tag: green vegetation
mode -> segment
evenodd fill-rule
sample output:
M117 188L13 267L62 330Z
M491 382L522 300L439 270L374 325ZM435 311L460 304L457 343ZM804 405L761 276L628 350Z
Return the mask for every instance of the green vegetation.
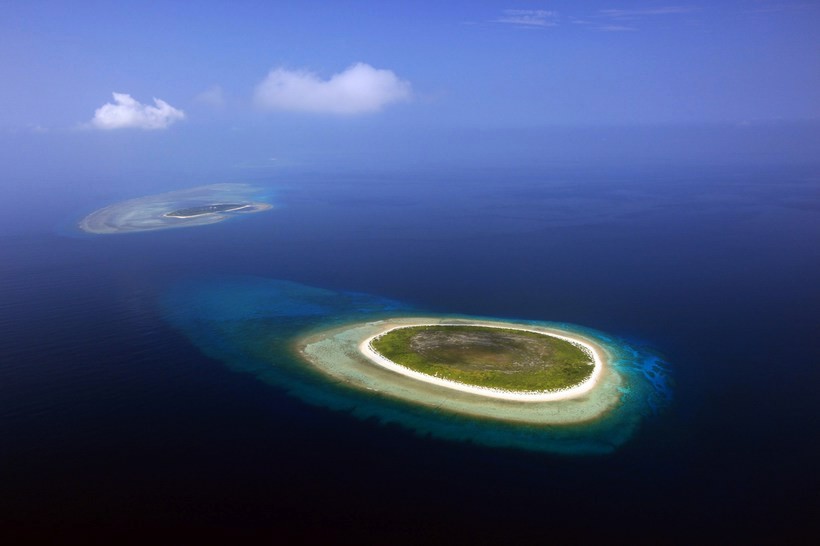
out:
M516 391L547 391L567 388L584 381L593 372L594 362L587 352L570 342L550 336L528 331L477 326L413 326L395 329L373 340L372 347L385 358L418 372L466 384Z

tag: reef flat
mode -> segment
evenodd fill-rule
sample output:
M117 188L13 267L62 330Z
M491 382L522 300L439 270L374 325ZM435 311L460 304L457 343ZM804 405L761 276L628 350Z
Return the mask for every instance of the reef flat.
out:
M235 215L254 213L271 209L272 205L261 200L260 194L261 188L246 184L214 184L127 200L107 206L90 214L79 222L79 228L88 233L103 234L131 233L175 228L201 226L221 222Z
M322 373L353 388L378 392L384 395L435 409L479 418L542 425L576 424L591 421L604 415L619 404L622 379L607 363L612 359L606 349L592 339L555 328L527 325L527 330L550 335L569 337L590 347L598 357L599 363L596 373L576 387L551 392L531 393L513 392L461 384L407 370L403 372L393 367L375 363L372 354L366 350L371 339L395 328L424 325L449 325L480 326L492 328L517 328L514 323L485 320L457 319L426 317L402 317L351 326L313 335L300 343L300 352L309 363Z

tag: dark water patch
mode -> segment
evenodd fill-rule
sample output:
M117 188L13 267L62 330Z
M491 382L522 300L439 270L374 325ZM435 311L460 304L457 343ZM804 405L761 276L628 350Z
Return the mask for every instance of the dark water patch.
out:
M3 538L19 527L62 539L107 527L120 538L126 530L150 530L150 540L172 529L210 537L234 533L314 536L322 531L393 540L411 527L422 538L472 535L479 539L543 541L548 523L550 538L584 530L584 537L635 543L703 540L704 536L756 542L798 543L816 529L819 440L813 426L820 412L815 386L820 379L817 310L820 306L820 219L810 204L817 191L817 169L591 168L583 165L566 172L499 169L376 176L301 176L280 197L285 206L273 213L209 228L111 238L58 238L50 235L55 218L73 218L122 197L211 182L170 176L148 189L135 175L129 188L110 189L110 176L89 183L55 175L47 195L9 200L0 241L0 506ZM573 322L620 334L632 346L660 348L675 368L674 397L660 417L645 419L630 440L605 457L568 457L418 436L374 418L351 418L355 403L338 412L310 403L204 355L186 336L169 327L155 301L174 283L219 274L291 279L306 284L382 295L432 311ZM584 203L593 203L606 221L559 226L553 209L567 219ZM595 201L591 178L612 183L605 200ZM561 198L552 200L551 181L564 179ZM511 219L492 220L493 200L501 199L498 213ZM505 187L521 193L505 198Z

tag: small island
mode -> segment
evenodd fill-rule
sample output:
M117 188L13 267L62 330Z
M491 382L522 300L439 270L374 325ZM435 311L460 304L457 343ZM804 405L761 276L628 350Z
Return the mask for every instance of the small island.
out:
M235 212L252 206L249 204L212 204L203 206L191 207L177 210L165 213L165 217L182 218L190 218L203 215L224 212Z
M592 376L596 364L594 352L582 343L542 332L512 327L507 328L482 325L456 325L441 324L398 327L371 338L363 350L379 364L386 364L400 373L415 372L427 377L421 379L458 389L476 387L481 390L470 390L490 396L523 394L534 396L562 392L582 384Z
M164 317L207 356L224 361L231 370L252 374L261 381L304 402L375 423L400 425L421 435L486 445L569 454L609 453L629 439L643 420L668 405L671 395L670 372L661 356L645 347L630 344L610 334L575 324L459 315L417 314L418 309L394 300L357 292L335 291L282 280L253 277L217 277L195 283L176 283L161 301Z
M435 410L503 421L545 425L579 424L599 419L618 405L621 399L621 377L612 366L612 354L608 346L595 337L567 328L541 324L526 324L483 319L424 317L397 317L373 322L353 324L311 334L297 342L299 353L312 368L337 384Z

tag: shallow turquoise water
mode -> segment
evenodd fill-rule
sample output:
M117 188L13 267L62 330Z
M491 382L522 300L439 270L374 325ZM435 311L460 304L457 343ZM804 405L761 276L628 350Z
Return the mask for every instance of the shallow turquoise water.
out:
M580 425L538 426L483 420L447 413L382 396L377 393L364 393L334 382L315 372L294 353L294 341L309 332L341 325L404 315L431 314L396 301L361 293L332 291L291 282L253 277L232 277L180 284L167 293L163 301L163 310L168 320L205 354L223 362L235 371L250 373L267 383L309 403L347 412L358 418L376 418L382 422L399 424L418 434L458 441L467 441L490 446L510 447L567 454L608 453L628 441L643 420L658 414L672 397L669 368L659 355L647 349L630 345L618 338L576 325L528 321L522 323L558 327L593 337L614 355L613 365L624 380L620 405L602 419Z

